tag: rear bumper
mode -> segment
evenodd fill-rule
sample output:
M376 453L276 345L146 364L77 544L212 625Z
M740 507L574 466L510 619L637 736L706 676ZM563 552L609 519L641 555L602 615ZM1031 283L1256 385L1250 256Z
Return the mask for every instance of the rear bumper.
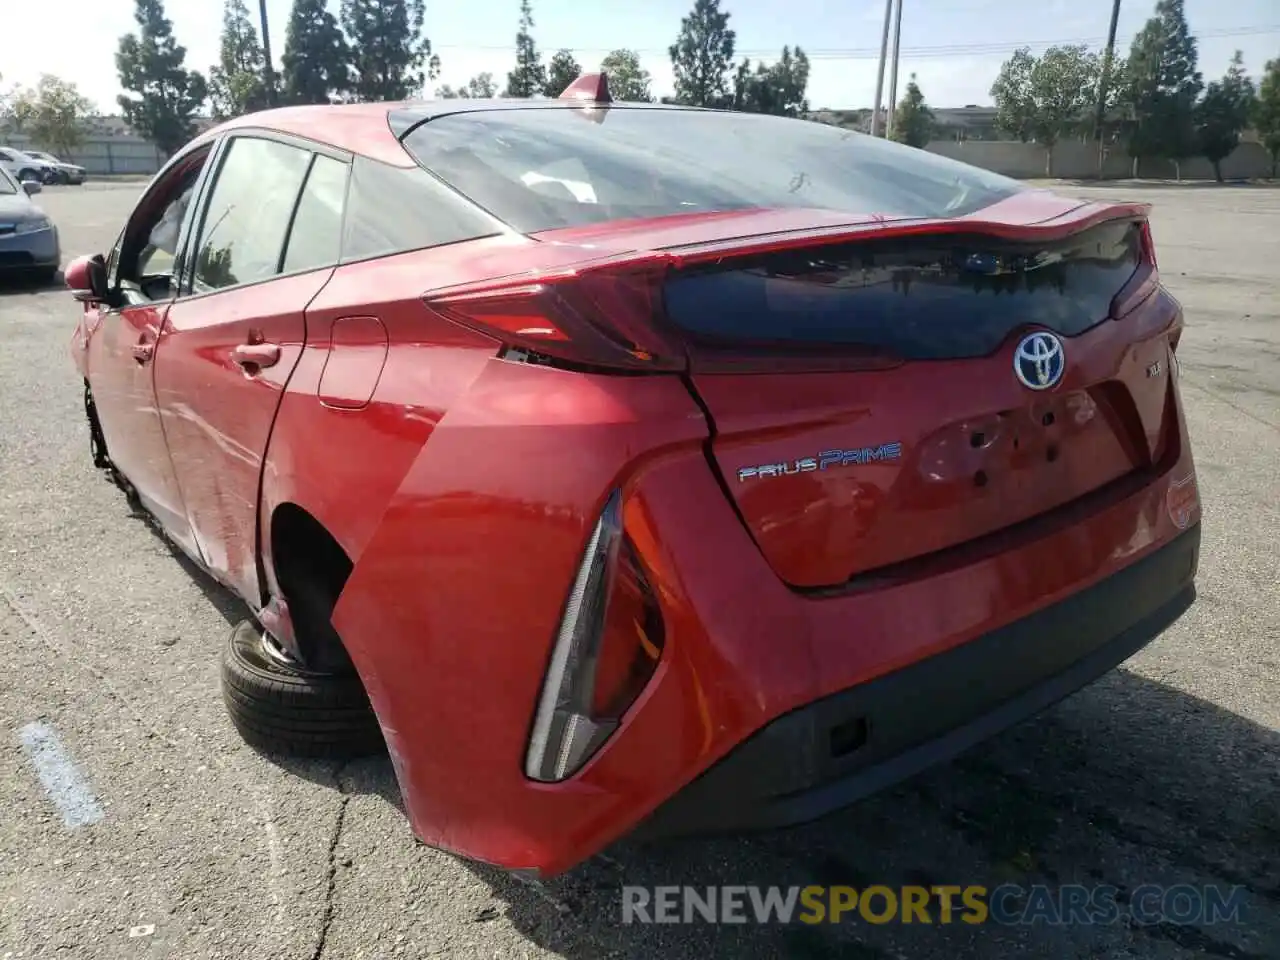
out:
M362 495L377 511L350 554L358 558L332 617L378 712L410 820L422 841L509 869L559 874L645 826L703 829L706 816L681 825L675 806L695 808L705 788L720 828L806 820L929 765L1064 696L1123 660L1176 616L1192 598L1198 504L1193 459L1184 431L1164 462L1052 513L931 558L928 564L819 595L800 594L782 582L749 535L706 460L705 427L682 384L662 377L595 378L488 359L393 488L391 504ZM665 642L657 672L614 734L577 774L556 785L530 781L523 772L530 727L569 590L606 491L624 485L624 522L663 611ZM375 401L406 436L411 423L396 392ZM843 743L858 743L858 717L868 718L866 743L840 756L829 756L832 726ZM562 424L553 411L592 411L591 423ZM555 403L495 400L545 397L554 387ZM391 358L379 392L396 383Z
M635 833L647 837L779 827L813 820L950 759L978 743L1034 715L1102 676L1152 641L1192 606L1200 542L1198 523L1159 550L1080 593L958 647L788 713L760 730L656 811Z

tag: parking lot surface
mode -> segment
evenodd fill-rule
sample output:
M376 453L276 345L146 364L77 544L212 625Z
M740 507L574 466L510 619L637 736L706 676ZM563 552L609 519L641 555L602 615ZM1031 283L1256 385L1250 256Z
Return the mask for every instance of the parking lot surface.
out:
M6 661L0 694L0 957L136 957L304 960L396 957L939 958L1280 957L1280 267L1280 189L1129 184L1063 190L1153 202L1153 229L1163 276L1186 310L1189 325L1178 352L1205 513L1199 601L1179 623L1121 669L1050 711L946 766L818 824L767 836L620 846L569 875L538 887L417 844L407 825L387 760L342 765L269 762L242 745L224 715L217 684L220 644L241 611L176 557L90 464L80 387L66 349L77 309L64 290L0 285L0 649ZM1241 922L1061 925L847 923L809 926L622 925L622 885L1027 885L1112 884L1121 902L1144 884L1238 887ZM140 189L139 184L91 184L83 188L48 188L38 199L61 228L65 257L107 250ZM79 813L71 826L50 799L56 792Z

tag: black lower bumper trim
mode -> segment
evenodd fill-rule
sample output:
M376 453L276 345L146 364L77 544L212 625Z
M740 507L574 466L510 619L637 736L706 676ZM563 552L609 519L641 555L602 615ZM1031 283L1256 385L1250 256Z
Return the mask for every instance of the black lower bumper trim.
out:
M658 809L634 834L641 838L691 834L737 832L797 824L816 819L947 760L1048 707L1099 678L1141 649L1177 620L1193 604L1201 533L1198 524L1156 552L1093 586L1021 620L944 653L795 710L763 728Z

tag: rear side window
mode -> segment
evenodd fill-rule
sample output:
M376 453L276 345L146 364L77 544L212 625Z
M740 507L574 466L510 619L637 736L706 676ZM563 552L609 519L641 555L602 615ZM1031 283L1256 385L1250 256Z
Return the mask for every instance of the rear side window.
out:
M760 208L820 208L850 213L926 217L959 216L978 210L1025 188L1016 181L927 152L823 124L762 115L669 109L614 107L596 118L576 108L540 108L478 111L437 117L410 131L402 142L423 166L516 229L525 232L636 218Z
M418 167L398 168L357 155L353 163L347 206L346 229L342 247L342 262L366 259L495 235L503 231L503 226Z
M195 254L193 288L197 294L266 279L278 274L287 231L312 155L309 151L266 139L239 137L232 140L219 168L204 214Z
M340 261L344 209L350 166L325 155L316 155L299 200L290 233L282 271L288 273L335 265Z

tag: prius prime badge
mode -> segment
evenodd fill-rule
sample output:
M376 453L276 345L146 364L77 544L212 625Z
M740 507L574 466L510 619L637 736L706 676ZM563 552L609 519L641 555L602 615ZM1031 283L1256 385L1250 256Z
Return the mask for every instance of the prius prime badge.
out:
M1058 385L1065 371L1065 351L1061 340L1050 332L1035 332L1022 339L1015 350L1013 365L1016 376L1023 385L1032 390L1046 390Z

